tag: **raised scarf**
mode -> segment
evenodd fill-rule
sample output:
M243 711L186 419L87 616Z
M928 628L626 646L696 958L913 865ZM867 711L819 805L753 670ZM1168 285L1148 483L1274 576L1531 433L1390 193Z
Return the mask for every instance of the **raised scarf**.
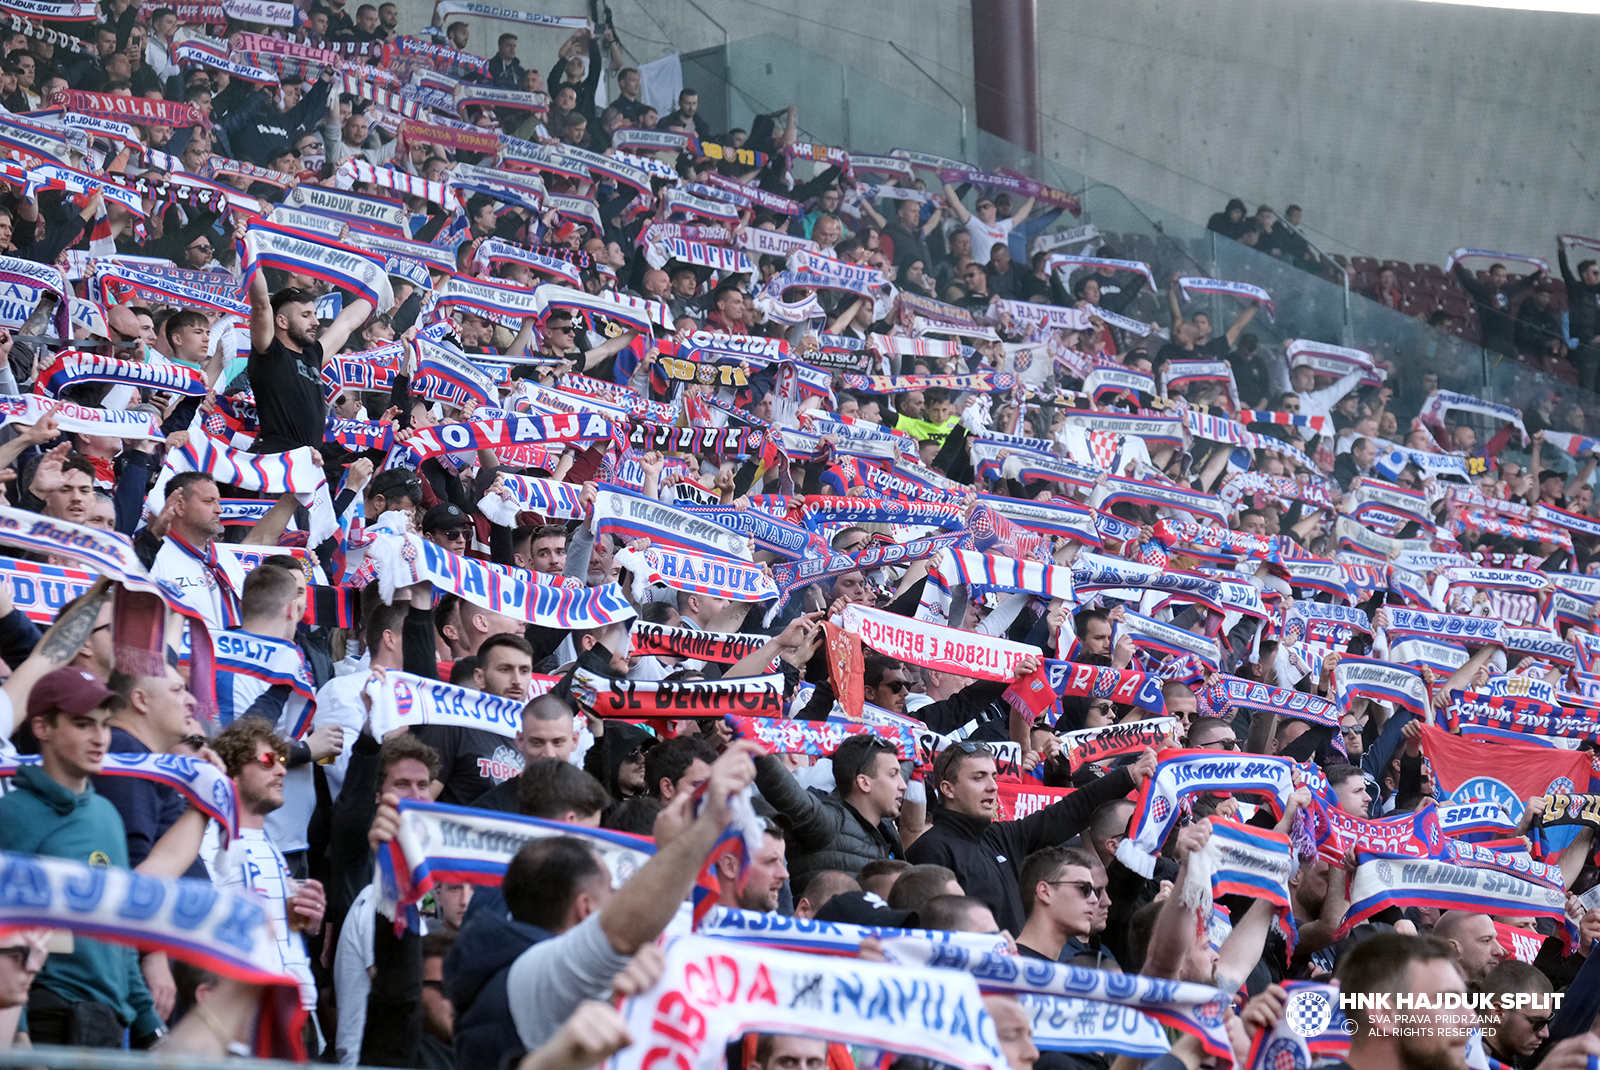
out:
M1156 772L1140 788L1128 836L1119 844L1115 855L1122 863L1148 879L1153 874L1155 861L1180 813L1181 800L1199 792L1246 792L1262 795L1275 814L1281 814L1294 787L1292 759L1277 756L1220 754L1210 750L1174 750L1160 751Z
M1165 740L1176 738L1178 719L1170 717L1159 717L1060 733L1063 751L1068 758L1073 773L1085 766L1118 757L1137 754L1146 749L1159 749Z
M845 606L841 625L845 630L859 635L864 644L900 661L964 677L1009 683L1015 679L1014 667L1025 657L1039 658L1040 649L1020 643L905 617L857 604Z
M1351 697L1364 697L1394 704L1426 718L1430 709L1427 688L1419 671L1407 665L1387 662L1376 659L1345 655L1333 670L1337 701L1340 708L1349 709Z
M503 475L479 503L478 509L494 523L507 527L515 527L518 513L526 511L548 517L567 519L582 519L584 511L578 500L581 488L575 485L554 480L523 476Z
M768 636L737 633L724 633L664 626L636 619L631 630L631 656L669 656L732 665L758 650L768 641Z
M779 592L778 600L763 620L768 626L796 591L813 583L829 582L852 572L866 571L887 565L907 564L933 556L941 550L957 545L968 537L963 533L952 533L920 539L902 544L873 544L853 556L835 553L825 557L804 559L793 564L773 565L773 576Z
M377 529L367 550L367 583L374 575L380 583L380 594L386 604L392 604L395 590L426 580L439 589L456 594L471 603L540 627L581 631L632 620L637 614L619 586L613 583L591 588L567 588L554 576L547 583L527 570L502 566L457 555L414 533L403 537L384 529Z
M1147 281L1152 293L1158 288L1149 265L1141 261L1103 258L1055 253L1048 257L1044 266L1046 273L1052 275L1062 268L1088 267L1103 268L1114 271L1125 271L1142 275Z
M636 873L656 851L649 838L495 811L404 799L399 804L400 826L395 838L377 856L378 909L400 922L405 916L395 909L416 903L431 889L446 882L498 886L517 851L533 840L556 837L573 837L583 840L604 861L613 887L619 887Z
M258 219L248 225L245 241L247 257L247 287L252 274L265 266L316 278L350 291L372 303L377 312L386 312L393 306L394 298L382 258L370 255L355 247L319 236L314 241L293 230Z
M317 545L337 532L337 521L321 467L314 463L312 447L302 447L276 454L255 454L233 449L209 435L191 435L187 444L180 449L169 451L163 468L144 504L151 516L159 515L165 501L167 484L174 475L189 471L207 472L219 483L274 494L290 494L311 510L309 537L313 545Z
M379 738L398 727L432 725L486 731L510 738L520 731L525 700L496 696L480 691L395 670L387 670L381 679L369 679L361 692L369 700L373 732Z
M1118 974L1003 954L978 954L958 945L938 944L919 939L895 938L884 942L885 954L894 962L969 971L985 992L1070 997L1095 1006L1098 1014L1113 1015L1132 1009L1198 1039L1209 1055L1227 1061L1232 1057L1224 1021L1224 1008L1229 997L1210 985Z
M413 467L425 458L449 453L532 445L546 445L610 440L616 430L610 422L595 414L562 414L551 416L522 416L440 424L414 431L401 442L413 463L406 466Z
M1194 657L1211 670L1220 669L1221 651L1215 642L1205 637L1126 609L1123 620L1113 628L1119 633L1130 635L1136 648L1163 658L1171 657L1175 658Z
M672 506L610 484L602 484L594 505L594 530L597 535L615 533L627 543L640 538L650 538L652 552L677 550L699 556L732 558L748 566L752 552L750 540L722 525L696 516L686 510Z
M1174 508L1197 517L1213 519L1225 526L1231 510L1215 496L1170 484L1144 482L1112 476L1107 478L1093 496L1092 501L1097 510L1109 511L1109 506L1121 502L1160 508Z
M680 501L678 508L696 517L707 520L747 539L755 549L773 552L791 560L809 556L825 556L831 553L827 541L815 532L770 516L759 511L719 505L702 505Z
M1449 274L1456 263L1465 258L1483 258L1525 263L1535 267L1540 271L1548 273L1549 269L1548 263L1540 258L1474 248L1458 247L1449 254L1444 270Z
M241 297L236 288L201 284L168 271L102 261L96 265L94 282L98 283L104 304L120 303L112 298L132 298L153 303L175 304L248 318L249 306Z
M1349 814L1334 804L1317 799L1314 828L1319 854L1330 863L1342 866L1347 853L1352 850L1375 857L1436 859L1445 855L1446 835L1433 801L1426 801L1415 811L1381 819L1375 819Z
M1299 861L1293 851L1287 834L1215 817L1211 820L1211 834L1205 846L1189 854L1186 883L1178 892L1184 905L1196 908L1201 918L1209 916L1214 897L1220 895L1241 895L1253 899L1263 899L1279 907L1289 907L1288 881L1299 870Z
M1005 591L1024 591L1050 598L1072 599L1072 573L1071 568L962 549L951 549L944 554L940 566L940 573L948 585L963 584Z
M816 757L830 757L839 745L852 736L867 734L879 736L894 745L900 760L915 762L918 756L918 743L914 734L903 726L869 724L835 720L817 722L729 714L724 717L737 739L746 739L755 742L767 753L801 753Z
M682 935L667 944L665 970L651 990L622 1000L621 1012L634 1043L615 1055L610 1070L644 1070L667 1058L680 1070L714 1070L724 1064L726 1045L750 1031L769 1031L879 1047L952 1065L964 1070L1008 1070L973 977L929 967L896 965L743 946L730 941ZM714 994L703 984L708 969L714 969L725 988ZM898 999L871 1003L871 993L900 991ZM692 1024L688 1031L662 1015L665 1008Z
M1464 866L1445 861L1372 859L1358 855L1358 865L1350 886L1350 906L1335 938L1341 938L1376 913L1394 906L1414 906L1462 910L1500 916L1550 918L1567 928L1569 945L1575 944L1576 927L1566 915L1564 895L1545 886L1492 869Z
M1273 317L1274 306L1270 295L1264 288L1247 283L1199 277L1183 277L1178 280L1178 284L1186 299L1191 292L1230 294L1238 297L1255 300L1263 307L1270 321Z
M165 438L156 418L148 413L86 406L68 402L51 402L39 393L20 396L0 396L0 426L21 425L32 427L48 415L53 417L62 432L162 442Z
M573 693L582 706L602 716L629 720L661 717L678 719L703 715L732 714L777 718L785 716L783 673L716 680L680 681L642 681L605 677L580 667L573 676Z
M1207 699L1214 709L1239 708L1306 721L1316 725L1338 728L1341 709L1334 703L1317 695L1222 674L1215 684L1206 686L1202 706Z
M212 637L217 674L218 725L223 728L246 713L254 701L272 686L284 686L289 692L279 723L286 726L288 735L294 739L301 739L309 729L315 710L316 685L301 649L294 643L235 630L216 632Z
M779 592L761 567L726 557L711 557L669 548L652 548L642 551L627 549L617 551L615 559L622 569L633 574L635 598L643 599L649 585L661 584L675 590L708 595L741 602L761 602L773 597ZM732 534L719 526L709 524L725 535Z
M1008 373L997 373L985 370L969 375L883 376L843 375L844 389L879 395L890 395L939 388L952 392L973 392L986 393L1013 388L1013 377Z
M0 921L8 929L64 929L82 937L165 954L219 975L270 989L253 1040L258 1054L305 1060L298 1030L303 1021L296 980L285 973L274 927L265 905L251 892L238 888L214 886L209 880L154 877L117 867L99 866L57 857L4 853L0 855L0 882L15 890L0 906Z

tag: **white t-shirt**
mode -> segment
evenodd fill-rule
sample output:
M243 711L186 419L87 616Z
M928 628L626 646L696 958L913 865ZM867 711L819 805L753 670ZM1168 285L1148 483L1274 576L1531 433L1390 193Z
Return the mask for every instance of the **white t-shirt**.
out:
M237 863L227 876L217 882L220 887L246 887L261 896L274 926L285 972L299 982L303 1009L314 1010L317 1004L317 989L302 935L289 930L287 922L287 900L289 893L287 866L281 853L262 829L240 829L238 840Z
M339 1066L357 1066L360 1059L371 979L367 971L375 962L373 947L374 929L373 886L369 883L351 904L340 932L333 972L338 1006L336 1044Z
M352 748L366 718L366 710L360 695L369 678L369 671L363 670L335 677L320 688L316 695L316 710L312 721L313 731L329 724L338 724L345 729L343 749L332 761L323 767L331 797L337 799L347 772Z
M975 213L970 215L964 226L971 237L973 260L978 264L988 266L993 245L1006 242L1013 225L1012 219L997 219L993 225L984 224Z

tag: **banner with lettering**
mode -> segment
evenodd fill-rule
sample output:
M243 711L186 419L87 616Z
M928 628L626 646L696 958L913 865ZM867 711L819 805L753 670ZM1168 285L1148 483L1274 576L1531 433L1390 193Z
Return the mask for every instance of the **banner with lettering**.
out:
M744 946L729 941L696 936L679 936L666 945L666 966L653 988L623 1000L620 1008L633 1041L607 1063L607 1070L645 1070L665 1061L680 1070L717 1070L725 1064L725 1046L750 1031L790 1034L890 1050L969 1070L1009 1070L973 976L922 965L898 965ZM895 999L873 999L879 993L900 992ZM713 975L719 980L713 989L704 982Z
M661 717L677 719L708 715L729 714L779 718L784 714L784 678L781 673L732 679L689 681L641 681L604 677L579 667L574 674L573 690L580 703L601 716L628 720Z

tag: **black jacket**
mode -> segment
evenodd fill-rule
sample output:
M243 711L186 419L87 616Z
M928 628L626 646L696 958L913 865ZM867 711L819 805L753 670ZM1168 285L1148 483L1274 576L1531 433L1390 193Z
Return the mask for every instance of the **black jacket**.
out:
M1511 303L1517 296L1536 282L1539 276L1537 271L1519 279L1511 278L1498 289L1491 284L1479 282L1473 273L1458 263L1454 268L1457 279L1479 306L1480 333L1484 346L1503 351L1511 346L1515 325L1511 310Z
M812 877L825 870L838 870L853 874L870 862L887 858L903 859L905 855L897 831L888 820L875 826L835 792L826 794L805 789L774 755L767 755L756 760L756 782L763 798L777 810L787 829L792 853L788 860L795 896L802 895Z
M454 1043L455 1063L459 1070L489 1070L502 1065L508 1053L516 1060L524 1049L510 1010L507 988L509 969L523 951L552 935L541 928L512 920L501 911L477 913L462 927L443 964L443 990L455 1008Z
M1580 344L1590 343L1600 332L1600 288L1588 285L1575 275L1570 267L1566 251L1563 247L1559 252L1559 265L1567 293L1569 324L1569 335L1578 339Z
M915 865L936 864L952 869L966 894L987 903L1001 929L1020 934L1025 920L1019 881L1024 860L1030 853L1048 846L1057 846L1086 828L1094 811L1105 802L1124 797L1135 788L1131 776L1125 769L1117 769L1082 789L1025 818L1007 822L984 821L941 807L930 814L932 826L907 849L907 860Z

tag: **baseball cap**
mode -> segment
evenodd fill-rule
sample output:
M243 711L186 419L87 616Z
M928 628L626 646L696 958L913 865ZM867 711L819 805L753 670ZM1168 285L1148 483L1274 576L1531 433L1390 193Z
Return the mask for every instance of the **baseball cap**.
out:
M30 718L54 710L72 715L81 714L105 706L121 706L125 703L121 696L108 688L90 673L81 669L67 667L48 673L34 685L28 696L27 713Z
M828 900L815 914L815 920L871 927L903 928L915 925L916 912L890 909L883 899L874 893L865 891L853 891L839 894Z
M449 503L441 503L429 509L425 515L422 526L424 533L442 530L451 530L470 526L471 522L465 513L456 505Z

